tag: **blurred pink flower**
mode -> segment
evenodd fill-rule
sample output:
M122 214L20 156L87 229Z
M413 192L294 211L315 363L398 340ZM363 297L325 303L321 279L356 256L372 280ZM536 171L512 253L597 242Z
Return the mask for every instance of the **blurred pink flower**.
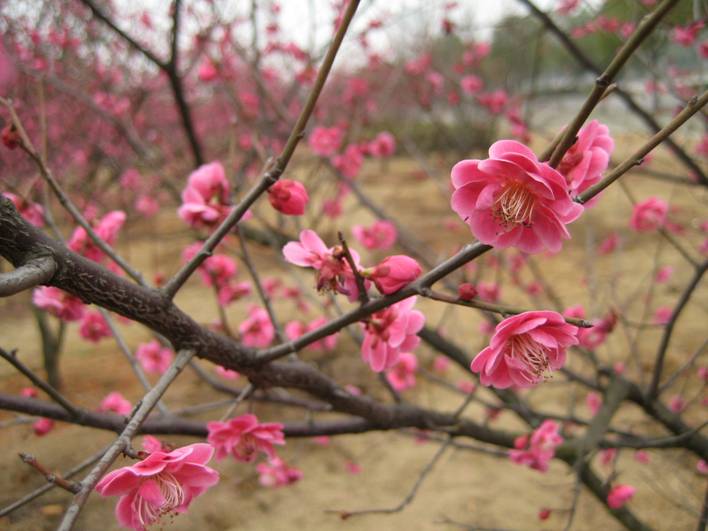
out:
M678 414L684 411L686 407L686 402L681 395L678 394L671 397L668 404L669 409L673 412Z
M190 174L187 185L182 193L182 204L178 210L179 217L193 226L205 225L210 226L219 222L227 215L230 186L225 176L224 169L220 162L214 162L200 166Z
M673 273L674 269L671 265L666 265L658 269L655 276L655 281L658 283L666 283L671 277Z
M493 114L501 114L508 102L508 95L506 91L502 90L496 90L491 92L477 95L477 100L482 106L486 107L489 112Z
M132 410L132 405L120 392L114 391L105 396L99 407L99 411L105 412L106 411L111 411L121 415L128 415Z
M636 488L630 485L617 484L608 492L607 499L608 506L612 509L618 509L625 505L634 495L636 491Z
M193 499L200 495L218 482L219 476L216 471L206 466L215 451L206 443L195 443L170 452L156 451L143 460L133 465L120 468L106 474L95 487L102 496L120 496L116 509L116 517L121 525L139 531L143 531L148 527L160 521L164 516L186 512Z
M689 47L694 43L699 32L704 27L704 23L701 19L685 26L678 26L674 27L671 38L675 43L685 47Z
M353 225L352 232L356 239L367 249L378 249L385 250L390 248L395 244L397 237L397 230L395 226L392 222L384 220L379 220L369 227L365 227L361 225Z
M547 373L561 368L565 362L567 346L578 344L577 327L566 323L560 314L550 311L529 311L505 319L498 324L489 345L476 356L471 364L472 372L479 373L481 384L501 388L513 386L524 388L533 386L539 383Z
M650 462L650 455L647 451L643 450L638 450L634 453L633 457L635 461L641 464L649 464Z
M282 213L288 215L301 216L304 212L309 200L309 196L307 191L303 184L298 181L287 179L281 179L268 189L268 199L273 208Z
M593 120L579 130L576 141L566 152L558 166L558 170L567 180L570 194L576 195L600 181L602 174L606 169L609 163L610 157L614 149L614 142L609 133L608 127L597 120Z
M115 243L118 234L126 219L126 215L124 211L116 210L108 213L101 219L97 222L93 223L93 228L96 235L110 245ZM75 252L82 255L91 260L99 262L103 259L104 253L99 249L88 235L83 227L77 227L67 243L68 247ZM90 215L85 216L90 219Z
M161 346L157 340L153 340L139 345L135 353L136 357L145 371L151 374L163 374L171 364L173 357L171 349Z
M420 342L420 338L416 335L423 327L426 317L420 312L414 309L417 297L410 297L373 314L363 325L364 329L364 338L361 348L362 358L364 362L368 363L373 371L379 372L391 367L396 363L400 352L412 352Z
M275 329L266 310L262 308L253 306L249 311L249 316L239 326L239 331L241 335L241 342L248 347L266 347L272 342L275 336Z
M198 77L201 81L205 82L209 82L214 80L218 78L219 73L214 63L210 58L206 58L199 67L198 72Z
M615 251L619 243L619 235L616 233L611 233L601 242L598 248L598 253L601 255L606 255L611 253Z
M220 460L231 454L237 461L250 462L254 460L258 452L262 452L271 459L276 456L273 445L284 445L283 425L279 423L259 423L258 418L252 414L244 414L225 422L213 421L207 423L208 434L207 441L216 449L216 459Z
M565 16L573 13L577 8L580 4L580 0L561 0L555 11L560 15Z
M474 94L478 92L483 88L484 84L481 78L475 75L470 74L462 77L460 81L460 86L463 91L468 94Z
M649 232L661 227L665 224L668 211L668 203L661 199L655 197L651 197L646 200L636 204L633 211L630 221L631 228L638 232Z
M43 436L47 434L53 430L55 423L53 419L43 417L35 421L32 426L34 431L35 435L39 436Z
M351 144L345 149L343 153L332 157L331 161L334 167L344 176L351 179L355 178L358 174L363 163L363 156L360 147L354 144Z
M0 195L7 197L13 204L23 218L34 226L40 227L44 226L44 210L42 206L38 204L24 199L10 192L2 192Z
M666 306L661 307L657 308L654 314L653 319L654 324L664 325L668 323L672 317L673 311L672 307Z
M112 333L107 323L99 311L88 311L83 315L79 329L79 333L82 338L95 343L106 337L110 337Z
M38 396L38 392L35 388L31 387L25 387L21 389L20 394L21 396L29 398L35 398Z
M275 456L266 463L260 463L255 467L259 475L259 480L260 484L266 487L280 487L289 485L296 482L302 478L302 471L296 468L288 466L280 457Z
M592 391L592 392L587 393L585 400L586 405L590 411L593 417L598 413L602 405L603 400L601 395L597 392Z
M241 375L236 371L225 368L223 366L217 365L215 370L218 375L225 379L231 380L236 379Z
M390 133L386 131L380 133L372 140L368 144L368 151L371 156L376 157L390 157L395 153L396 147L396 142L395 137Z
M415 387L416 383L416 379L415 375L418 367L418 360L414 354L404 352L399 355L398 359L394 365L386 371L386 377L393 388L397 391L403 391Z
M307 325L301 322L296 320L288 322L285 327L285 333L289 340L294 340L305 334L313 331L322 326L328 322L325 317L321 317L314 320ZM336 345L339 333L334 333L311 343L306 347L313 351L332 350Z
M84 312L84 305L79 299L55 287L42 286L34 289L32 298L34 305L67 322L80 320Z
M328 128L319 126L314 128L309 138L308 142L309 146L314 153L319 156L328 157L335 154L340 147L343 139L343 132L341 128L337 127L332 127Z
M515 463L527 466L535 470L542 472L548 471L548 464L555 454L556 448L563 443L564 439L559 432L559 427L558 423L552 420L546 420L530 435L524 435L517 437L514 443L515 449L509 451L509 457Z
M146 217L151 217L158 213L160 209L160 206L158 202L153 196L146 194L142 194L137 197L134 207L141 214Z
M617 448L607 448L600 451L599 456L599 461L602 466L608 467L614 463L617 457Z
M387 257L374 267L362 271L363 276L372 280L379 291L383 294L391 294L396 292L419 277L422 273L422 269L416 260L405 255L396 255Z
M433 361L433 370L440 374L445 374L449 368L451 364L450 359L445 356L441 355L437 355Z
M452 208L470 227L474 235L483 243L501 248L514 247L528 253L537 253L546 249L555 253L561 249L563 240L571 237L564 225L577 219L583 213L583 207L572 201L567 191L567 185L562 175L545 163L539 162L533 152L521 143L511 140L501 140L493 144L489 150L490 158L485 160L462 160L452 168L452 182L455 190L452 196Z

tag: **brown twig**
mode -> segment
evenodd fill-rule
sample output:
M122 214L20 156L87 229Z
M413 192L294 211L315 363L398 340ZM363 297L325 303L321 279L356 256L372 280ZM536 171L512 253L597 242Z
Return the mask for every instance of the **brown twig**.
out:
M356 264L352 254L344 237L340 230L337 235L343 251L344 257L354 276L358 291L358 298L361 305L366 304L369 300L368 294L366 288L365 281L360 272Z
M40 463L36 459L34 456L24 453L20 453L19 456L21 460L42 474L49 483L54 485L74 494L78 493L80 489L79 484L75 482L69 481L61 476L62 475L50 471Z

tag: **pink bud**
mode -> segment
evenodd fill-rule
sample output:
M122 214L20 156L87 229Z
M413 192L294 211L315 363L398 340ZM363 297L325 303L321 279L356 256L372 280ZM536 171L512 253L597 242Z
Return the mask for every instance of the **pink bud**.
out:
M378 290L384 294L390 294L399 290L417 278L422 272L420 265L413 259L404 255L396 255L387 257L380 263L374 267L370 277L374 282Z
M538 516L539 520L544 521L548 519L550 517L551 513L551 509L545 508L543 508L539 510Z
M274 184L268 191L268 197L271 204L275 209L284 214L298 216L304 214L305 208L309 200L308 192L304 186L298 181L286 179L282 179Z
M20 141L19 135L13 125L9 124L4 127L0 135L2 142L7 148L11 149L15 149L19 145Z
M40 436L44 436L52 430L54 426L54 420L47 418L41 418L33 424L33 428L35 435Z
M464 301L468 301L472 299L477 296L477 290L473 284L469 283L463 283L458 286L458 298Z

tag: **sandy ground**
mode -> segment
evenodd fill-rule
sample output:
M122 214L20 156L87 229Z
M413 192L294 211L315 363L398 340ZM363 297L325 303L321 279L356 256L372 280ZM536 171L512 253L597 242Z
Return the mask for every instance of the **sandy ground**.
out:
M421 530L462 528L449 521L481 527L523 530L563 528L573 494L574 476L567 466L555 462L546 475L513 464L506 458L449 448L405 510L387 515L365 515L343 520L329 511L395 507L407 494L439 445L419 442L407 433L375 433L334 439L326 447L307 440L289 440L283 456L304 471L304 479L291 487L271 491L258 485L253 466L227 461L214 464L223 476L218 486L194 503L188 514L177 517L169 528L179 530L404 529ZM677 267L671 282L658 288L649 304L643 304L655 253L650 236L631 236L627 227L631 206L617 185L572 228L573 239L561 255L537 260L545 277L565 302L572 301L599 312L631 301L624 311L633 320L640 322L645 306L652 312L658 305L673 304L691 271L678 254L666 244L661 247L659 262ZM395 209L409 232L420 238L435 256L444 256L471 237L461 224L459 231L440 229L441 220L455 219L448 206L446 162L441 160L438 180L420 180L414 163L402 159L384 170L377 165L368 165L360 183L381 204ZM695 458L680 451L651 452L651 466L637 465L629 451L620 453L618 468L621 482L635 484L639 491L630 506L649 524L660 530L694 529L706 479L695 474ZM0 481L0 506L42 484L42 479L15 457L18 451L31 452L50 469L65 470L111 441L111 434L60 424L48 437L36 438L27 423L0 429L3 454ZM119 389L133 402L142 395L129 367L110 339L95 345L79 340L75 325L70 328L62 364L68 398L90 409L110 390ZM170 273L177 267L179 251L190 239L172 211L164 211L152 223L132 222L121 237L121 252L143 271ZM705 217L705 192L629 176L626 181L639 199L660 194L679 209L671 217L690 226L683 242L695 252L701 238L695 228ZM28 308L29 294L0 302L0 333L3 348L19 347L21 356L31 367L41 367L35 328ZM636 358L628 347L634 331L618 329L598 354L605 362L626 361L630 375L646 377L661 330L648 328L636 343ZM677 325L667 369L674 369L704 341L708 291L703 285ZM441 330L475 354L485 342L478 332L481 317L472 310L421 303L430 325L442 322ZM39 530L54 528L70 495L56 490L0 521L0 529ZM354 383L383 398L385 392L360 361L355 343L341 336L337 361L322 366L342 383ZM165 403L174 408L221 398L189 371L168 392ZM453 410L461 401L460 395L421 378L418 388L405 394L407 400L429 407ZM618 529L618 525L588 493L581 494L573 530ZM178 296L176 303L202 323L216 321L216 304L204 297L206 292L195 279ZM112 514L114 502L95 495L84 510L79 530L118 529ZM563 413L568 408L568 388L553 380L532 393L531 401L541 409ZM613 229L623 236L623 252L615 257L595 257L591 249ZM647 422L632 406L623 409L616 426L643 428L659 436L665 432ZM284 276L286 268L273 260L270 250L252 247L262 275ZM299 411L255 404L250 407L264 419L275 420L303 418ZM0 386L3 392L16 392L27 383L6 365L0 365ZM120 326L132 346L150 336L140 325ZM530 299L504 283L503 301L529 307ZM303 219L303 228L317 222L319 231L333 241L336 221ZM346 205L346 219L367 223L373 218L350 201ZM291 302L276 301L276 311L284 320L297 314ZM494 422L502 428L523 429L510 413L504 413ZM228 311L229 322L236 325L245 313L246 304L233 304ZM430 367L434 354L423 345L417 352L423 366ZM686 416L695 423L705 419L705 409L695 405ZM453 385L469 376L453 366L446 377ZM551 519L541 523L536 515L542 506L554 509ZM497 273L483 265L474 274L491 281ZM465 415L481 421L485 411L473 404ZM196 417L206 420L220 417L222 408ZM687 397L703 392L691 385L683 390ZM588 417L581 394L577 414ZM167 438L172 444L194 442L184 438ZM654 165L677 169L659 157ZM362 471L353 475L347 463L356 463ZM596 464L597 471L605 478L610 471ZM574 368L583 367L580 359L569 359ZM304 358L322 360L322 355L304 354ZM325 194L328 188L321 185L313 194ZM2 414L0 420L9 421L14 415ZM307 287L312 277L300 275ZM365 262L373 262L377 255L365 256ZM681 389L681 381L668 395Z

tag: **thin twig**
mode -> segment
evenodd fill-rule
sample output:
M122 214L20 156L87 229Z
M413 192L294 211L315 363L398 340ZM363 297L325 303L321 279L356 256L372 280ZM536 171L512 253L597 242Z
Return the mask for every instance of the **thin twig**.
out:
M354 276L358 291L358 297L359 301L362 305L367 303L369 299L364 279L361 274L356 264L352 254L344 237L340 230L338 233L338 238L342 247L343 252L345 259L351 270Z
M98 463L80 483L81 489L76 495L67 509L57 531L70 531L74 526L81 510L97 483L116 458L128 448L133 437L163 394L194 355L194 351L183 350L179 352L175 359L153 388L145 395L123 431L105 453Z
M23 364L16 356L16 351L7 352L2 348L0 348L0 356L11 364L16 369L30 380L34 385L38 387L48 395L74 417L79 416L79 412L76 407L71 404L66 398L53 387L35 375L33 371Z
M29 465L43 475L48 482L74 494L78 493L80 489L79 484L75 482L68 481L59 474L50 471L40 463L37 460L34 456L24 453L19 453L20 460Z

